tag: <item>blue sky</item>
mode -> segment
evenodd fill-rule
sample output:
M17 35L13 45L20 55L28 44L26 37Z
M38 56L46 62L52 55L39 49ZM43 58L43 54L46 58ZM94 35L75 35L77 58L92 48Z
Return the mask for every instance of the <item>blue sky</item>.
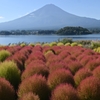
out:
M20 17L25 15L38 9L42 7L47 4L53 4L61 8L67 12L80 16L84 17L88 17L98 19L100 19L100 0L0 0L0 22L4 22L12 20Z

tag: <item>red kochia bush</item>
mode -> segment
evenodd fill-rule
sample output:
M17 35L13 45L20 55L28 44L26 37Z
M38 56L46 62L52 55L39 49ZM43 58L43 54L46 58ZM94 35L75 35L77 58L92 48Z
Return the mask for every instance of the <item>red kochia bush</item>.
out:
M62 84L58 86L56 87L58 88L54 89L54 91L52 92L51 99L49 100L79 100L76 90L70 85L68 84Z
M76 61L72 61L72 62L68 64L68 68L69 68L73 75L81 68L84 67L79 63L81 62Z
M45 66L45 62L41 60L32 60L29 64L24 67L26 68L30 66L34 66L32 65L36 64L34 65L41 64Z
M94 74L92 75L100 79L100 66L99 66L95 68L92 73Z
M87 56L86 54L80 61L80 62L84 67L88 62L89 61L93 59L94 58L90 55Z
M28 93L24 95L24 96L17 100L40 100L38 95L36 95L31 92Z
M56 69L60 69L63 68L68 69L68 66L66 65L67 64L62 61L61 62L57 61L59 62L54 62L50 63L48 67L49 67L49 69L50 73L56 70Z
M68 83L72 85L74 85L74 80L72 75L69 70L64 69L62 68L63 69L58 69L49 74L47 83L48 83L50 89L52 90L57 86L62 83Z
M16 100L14 88L12 86L8 81L3 78L0 78L0 100Z
M78 70L74 76L75 85L78 86L82 80L90 76L92 76L92 72L88 69L86 68L82 68Z
M100 100L100 79L99 79L95 77L91 76L92 77L89 77L83 80L78 87L77 92L78 90L78 94L80 98L80 100Z
M94 58L94 60L90 60L85 66L87 68L91 70L91 71L95 69L96 67L100 65L100 61L99 60L95 60Z
M63 59L70 55L70 53L68 51L64 50L61 52L60 51L59 57L60 55L61 59Z
M48 86L46 82L46 80L43 76L39 75L34 75L30 77L22 81L22 82L19 87L18 92L18 97L20 98L27 93L31 92L39 96L40 100L48 100L49 98L49 90Z
M42 64L40 64L36 63L38 64L34 64L32 65L27 67L22 74L21 78L22 80L34 75L35 74L39 74L46 77L48 76L49 72L48 68Z

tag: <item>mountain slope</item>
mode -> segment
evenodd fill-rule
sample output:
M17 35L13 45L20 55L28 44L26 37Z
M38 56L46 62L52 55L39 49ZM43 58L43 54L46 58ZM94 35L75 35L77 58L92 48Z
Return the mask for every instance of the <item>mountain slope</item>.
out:
M81 17L68 13L56 6L52 4L47 4L49 5L46 5L43 7L27 15L20 18L16 19L15 20L3 23L0 23L0 30L7 30L26 29L26 30L29 29L45 29L43 30L50 29L58 29L62 27L69 26L75 26L90 27L100 27L100 21L98 20L89 18Z

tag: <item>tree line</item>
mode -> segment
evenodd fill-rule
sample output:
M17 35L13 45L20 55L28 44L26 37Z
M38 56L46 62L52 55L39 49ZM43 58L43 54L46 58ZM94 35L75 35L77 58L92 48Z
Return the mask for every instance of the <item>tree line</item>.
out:
M63 28L62 28L58 30L18 30L4 31L0 31L0 35L49 35L53 34L58 35L78 35L91 34L92 32L85 28L81 27L65 27Z

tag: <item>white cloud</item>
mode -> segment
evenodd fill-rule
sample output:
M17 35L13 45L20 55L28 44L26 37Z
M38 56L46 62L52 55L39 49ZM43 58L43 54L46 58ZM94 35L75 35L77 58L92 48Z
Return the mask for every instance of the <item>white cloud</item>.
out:
M0 19L3 19L5 17L1 16L0 15Z

